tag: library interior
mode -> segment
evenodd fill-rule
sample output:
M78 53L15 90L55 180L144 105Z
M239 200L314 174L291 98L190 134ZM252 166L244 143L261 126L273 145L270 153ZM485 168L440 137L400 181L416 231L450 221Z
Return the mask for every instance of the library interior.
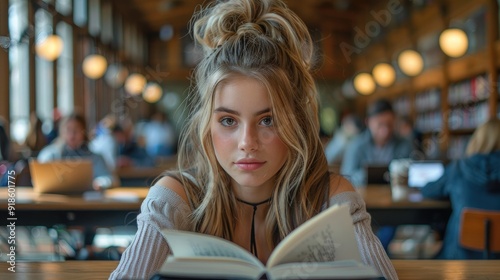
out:
M292 231L332 203L349 204L362 263L372 266L386 279L495 279L500 273L500 1L494 0L117 0L0 0L0 218L5 227L0 227L0 279L12 279L13 272L29 279L59 279L78 276L87 279L150 279L173 254L160 232L162 228L201 232L232 241L265 263L273 248Z

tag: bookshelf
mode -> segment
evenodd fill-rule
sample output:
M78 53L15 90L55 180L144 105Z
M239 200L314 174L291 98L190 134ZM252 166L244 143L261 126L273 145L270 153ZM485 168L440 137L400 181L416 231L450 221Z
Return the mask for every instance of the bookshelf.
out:
M370 96L364 97L363 105L368 104L377 99L384 98L392 100L395 111L398 116L410 116L414 121L416 128L424 134L424 149L428 158L450 160L462 157L468 142L476 127L494 116L500 117L500 102L498 92L498 70L500 66L500 43L499 36L498 5L497 1L489 0L468 1L458 0L448 2L451 22L468 22L472 21L483 29L480 33L471 35L472 45L465 56L458 58L448 58L428 45L425 51L416 46L417 50L424 54L424 60L428 60L426 69L418 76L401 78L390 88L378 88L376 92ZM442 20L434 20L439 17L434 4L428 6L410 17L416 27L415 33L417 37L417 41L421 39L432 41L440 31L446 28ZM402 35L392 36L392 31L386 35L386 46L392 46L391 37L398 37L403 40ZM390 49L393 57L403 48L407 48L412 46L400 46ZM364 107L357 110L363 113ZM399 30L393 34L402 34ZM374 65L377 59L373 59Z

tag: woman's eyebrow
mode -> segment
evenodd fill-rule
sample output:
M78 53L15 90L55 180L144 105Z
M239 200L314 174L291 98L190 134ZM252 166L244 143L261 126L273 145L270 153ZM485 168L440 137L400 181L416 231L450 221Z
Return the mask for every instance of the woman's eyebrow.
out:
M214 110L214 113L218 113L221 112L233 114L239 116L240 114L239 112L225 107L219 107ZM253 115L258 116L265 113L271 112L271 110L270 108L265 108L267 109L260 110Z
M214 112L215 113L221 112L228 113L236 115L238 115L239 117L240 113L234 110L228 109L230 108L223 107L219 107L215 109Z

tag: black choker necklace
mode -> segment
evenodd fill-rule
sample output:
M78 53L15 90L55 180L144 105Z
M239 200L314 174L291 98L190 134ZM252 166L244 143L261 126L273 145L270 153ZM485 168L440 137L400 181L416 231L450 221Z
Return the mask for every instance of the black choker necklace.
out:
M258 206L262 204L267 203L271 201L272 197L269 198L263 201L255 203L252 203L236 198L238 201L248 205L253 206L253 212L252 223L251 234L250 247L251 253L255 255L258 258L256 242L255 241L255 225L254 223L256 211Z

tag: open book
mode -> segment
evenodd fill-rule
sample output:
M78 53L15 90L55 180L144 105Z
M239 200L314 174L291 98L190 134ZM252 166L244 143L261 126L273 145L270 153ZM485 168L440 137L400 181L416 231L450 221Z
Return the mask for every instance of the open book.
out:
M204 234L183 231L167 230L161 231L171 249L173 255L169 256L159 271L152 279L259 279L263 277L270 279L383 279L374 268L362 264L356 241L352 219L347 205L334 205L312 218L296 229L280 242L269 257L267 265L263 265L256 257L241 247L224 239Z

